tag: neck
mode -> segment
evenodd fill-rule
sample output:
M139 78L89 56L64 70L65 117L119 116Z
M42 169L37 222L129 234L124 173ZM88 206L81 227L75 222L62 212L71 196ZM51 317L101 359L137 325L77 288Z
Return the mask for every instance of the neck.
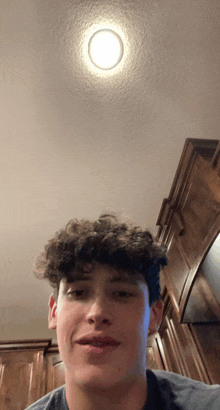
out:
M104 388L102 387L92 387L78 385L66 376L66 398L69 410L97 410L97 408L100 410L141 410L144 406L147 400L147 383L146 379L135 379L116 386Z

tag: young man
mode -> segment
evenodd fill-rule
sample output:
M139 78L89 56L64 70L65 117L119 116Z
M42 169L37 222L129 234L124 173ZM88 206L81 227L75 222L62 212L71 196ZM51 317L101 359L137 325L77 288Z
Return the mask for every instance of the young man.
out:
M48 279L54 290L49 302L49 329L56 329L59 351L65 366L65 385L48 394L29 407L28 410L157 410L192 410L220 410L220 385L210 386L170 372L160 371L151 371L146 369L146 347L148 335L157 331L162 318L163 305L160 298L159 271L167 263L165 247L157 245L150 233L121 222L113 215L102 215L96 222L71 220L64 229L57 233L53 239L48 242L43 253L37 262L36 270L38 276Z

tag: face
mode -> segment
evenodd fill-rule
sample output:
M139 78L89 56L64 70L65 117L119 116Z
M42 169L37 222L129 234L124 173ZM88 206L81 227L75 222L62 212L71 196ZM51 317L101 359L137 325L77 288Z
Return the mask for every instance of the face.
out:
M50 299L49 328L57 330L57 337L60 354L66 368L66 377L73 382L84 386L97 387L109 387L130 381L136 378L146 379L146 345L150 318L152 314L149 304L148 286L142 277L132 278L124 273L120 273L108 266L97 264L90 273L81 273L73 272L73 278L71 284L61 280L57 304L56 304L52 295ZM159 318L157 307L152 316L153 325ZM101 337L98 342L93 337Z

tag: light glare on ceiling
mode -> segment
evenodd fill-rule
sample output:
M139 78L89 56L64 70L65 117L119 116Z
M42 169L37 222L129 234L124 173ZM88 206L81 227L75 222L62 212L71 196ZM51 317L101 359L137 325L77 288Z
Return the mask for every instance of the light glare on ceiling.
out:
M118 34L116 34L113 30L109 29L102 29L93 34L89 42L88 50L90 58L94 65L99 68L106 70L114 68L117 64L121 61L123 53L123 44L121 39Z

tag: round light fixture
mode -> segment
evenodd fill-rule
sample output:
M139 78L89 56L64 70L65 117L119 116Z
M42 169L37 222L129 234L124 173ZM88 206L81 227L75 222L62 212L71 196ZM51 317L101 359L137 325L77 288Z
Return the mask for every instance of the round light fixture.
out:
M88 47L88 52L91 60L94 65L99 68L106 70L114 68L121 60L123 55L123 44L121 39L119 35L110 29L101 29L93 34L89 42Z

